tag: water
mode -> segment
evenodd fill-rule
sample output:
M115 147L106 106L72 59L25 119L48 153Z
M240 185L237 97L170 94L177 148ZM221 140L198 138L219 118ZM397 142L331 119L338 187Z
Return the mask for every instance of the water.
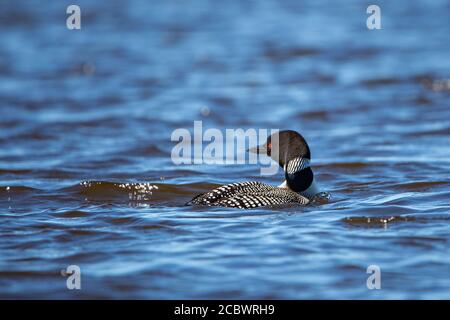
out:
M366 27L366 3L354 1L338 3L317 1L197 1L187 4L182 1L116 1L112 3L77 1L82 10L82 29L70 31L66 29L66 3L59 1L40 2L40 6L24 1L2 1L0 9L0 297L5 298L351 298L387 299L398 298L450 298L449 212L450 132L449 1L378 1L382 11L382 30L369 31ZM204 128L273 128L298 130L305 136L312 150L313 169L321 190L331 193L331 201L304 207L263 208L245 211L222 208L187 207L183 204L196 194L225 183L253 180L279 185L282 175L261 177L258 165L174 165L169 157L174 144L169 137L177 127L192 130L194 120L202 120ZM80 266L82 290L68 290L60 271L70 265ZM381 267L381 290L369 290L366 285L368 265ZM139 194L120 185L135 182L158 186Z

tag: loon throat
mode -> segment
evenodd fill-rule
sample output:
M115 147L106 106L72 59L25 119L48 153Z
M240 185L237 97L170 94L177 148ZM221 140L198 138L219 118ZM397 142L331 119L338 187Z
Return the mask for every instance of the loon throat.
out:
M319 191L316 185L313 172L310 166L311 153L306 141L298 132L291 130L284 130L270 136L265 143L246 151L261 154L269 156L283 167L285 178L284 183L277 187L254 181L227 184L216 188L208 192L198 195L186 204L188 205L200 205L230 207L241 208L252 208L270 205L296 204L305 205L309 203ZM276 149L278 152L271 152Z
M298 193L303 196L307 197L309 199L313 198L317 194L320 192L315 181L313 172L310 166L310 160L306 158L299 158L301 157L290 160L284 167L286 180L284 182L280 187L284 187Z
M310 185L306 190L298 192L301 195L309 199L311 199L315 196L320 193L319 189L314 179ZM282 188L290 190L296 192L290 188L289 187L286 180L283 183L278 186L278 188Z
M312 184L314 177L313 173L310 167L310 160L303 158L294 158L288 162L284 169L285 173L285 177L289 188L296 192L301 192L307 189Z

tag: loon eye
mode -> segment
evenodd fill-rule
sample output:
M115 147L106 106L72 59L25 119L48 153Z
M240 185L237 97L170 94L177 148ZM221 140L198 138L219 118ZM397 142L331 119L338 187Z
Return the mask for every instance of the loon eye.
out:
M268 142L266 148L266 154L269 156L271 156L271 150L272 146L271 142Z

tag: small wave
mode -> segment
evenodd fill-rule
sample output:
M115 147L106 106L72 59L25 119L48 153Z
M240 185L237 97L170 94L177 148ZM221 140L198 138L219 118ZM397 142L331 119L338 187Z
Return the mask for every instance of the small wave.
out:
M329 163L325 164L315 165L315 167L330 169L358 169L376 166L377 166L381 165L377 163L356 162L355 162L337 162L333 163Z
M347 217L340 220L346 224L356 226L368 226L366 227L375 226L373 227L385 226L388 224L399 222L416 221L416 217L398 216L370 216L372 217L364 216L358 216L354 217Z
M116 201L121 201L125 200L137 204L142 203L163 204L167 206L183 204L197 194L214 188L218 186L217 184L205 183L181 184L154 183L146 182L120 182L98 181L84 181L70 188L67 190L83 196L87 200Z
M421 191L437 186L447 185L450 183L446 181L417 181L419 182L415 182L401 183L397 184L392 187L393 189L402 190L423 190Z
M268 46L264 53L265 57L271 60L278 61L282 61L294 59L309 56L319 55L322 51L316 48L301 47L281 48L273 46Z
M24 169L0 169L0 175L14 175L29 174L33 171L32 170Z
M36 192L39 192L40 190L38 189L26 186L0 186L0 194L8 195L9 194L15 194L13 195L30 193Z
M420 82L425 88L435 92L446 91L450 91L450 79L445 78L441 79L436 78L432 76L426 76L422 77L418 77L416 82Z
M158 156L162 156L166 155L166 152L162 149L156 145L150 145L148 146L140 146L136 148L132 148L125 153L128 155L151 156L153 157Z
M89 216L89 213L84 211L76 210L69 210L67 211L56 214L58 215L55 215L59 218L80 218Z
M45 277L55 277L55 272L49 271L40 271L22 270L18 270L16 271L0 271L0 278L30 278L41 279Z
M154 192L159 188L157 185L149 183L119 183L103 181L82 181L75 189L82 195L87 197L98 198L115 198L122 195L127 195L129 200L142 201L151 200Z
M406 214L402 215L388 215L382 216L378 215L370 216L358 216L346 217L338 221L351 226L368 227L378 227L382 226L385 227L390 224L397 223L413 222L416 223L430 223L443 222L447 223L450 219L450 216L446 214L419 214L417 215Z
M361 81L361 85L363 85L369 87L379 86L388 85L392 85L401 83L403 81L399 78L395 77L385 77L387 78L382 78L366 79Z
M446 136L450 135L450 127L446 127L448 128L435 129L429 130L421 130L410 132L405 134L405 136L412 137L418 137L437 136Z
M329 118L330 114L331 113L326 110L313 110L315 111L311 111L301 112L303 113L299 114L299 118L309 119L314 120L326 120Z

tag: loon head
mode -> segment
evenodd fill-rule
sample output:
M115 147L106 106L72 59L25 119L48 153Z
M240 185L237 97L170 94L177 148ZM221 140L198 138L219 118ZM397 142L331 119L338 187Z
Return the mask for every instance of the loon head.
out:
M314 175L310 166L311 156L310 148L302 135L295 131L291 130L283 130L271 135L264 144L248 150L250 152L268 155L282 167L284 171L286 181L280 187L286 187L308 198L312 198L319 192L314 181Z

